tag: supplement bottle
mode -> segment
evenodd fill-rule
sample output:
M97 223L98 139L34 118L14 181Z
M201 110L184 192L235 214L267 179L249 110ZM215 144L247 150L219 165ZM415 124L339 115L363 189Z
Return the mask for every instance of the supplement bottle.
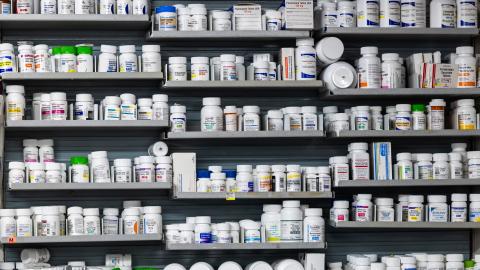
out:
M7 85L6 88L7 97L6 95L6 108L7 120L14 121L19 120L23 120L25 116L25 95L24 97L25 91L24 86L18 85Z
M386 53L381 55L383 61L381 65L382 74L381 83L381 88L385 88L389 89L394 88L399 88L401 83L401 66L398 60L400 56L396 53ZM388 1L384 0L382 1Z
M161 72L162 65L161 64L160 45L143 45L142 48L142 72Z
M301 108L299 107L287 107L283 109L284 113L284 128L285 130L294 131L301 131L302 129L302 121Z
M139 98L138 101L138 115L137 119L140 120L152 120L153 118L153 112L152 108L153 102L151 98Z
M362 57L358 61L358 71L359 83L358 81L359 88L381 88L381 65L380 58L377 57L378 51L378 47L362 47L361 50ZM361 1L367 1L365 0L358 0Z
M407 222L408 220L408 203L409 195L399 195L398 198L398 203L396 206L396 221L399 222Z
M252 165L237 165L237 179L236 177L237 185L237 192L253 192L254 188L254 183L252 174L253 168L252 170Z
M41 236L59 236L60 234L60 222L59 213L60 215L59 208L56 206L46 206L48 207L43 207L42 206L43 210L41 217L41 228Z
M32 117L31 115L32 120L41 120L41 96L46 93L33 93L32 106L32 110L31 108Z
M195 224L186 223L184 224L179 224L178 227L180 232L179 237L179 243L191 244L195 242L195 236L194 232Z
M281 216L280 212L282 208L282 205L272 204L263 204L263 210L264 212L261 217L261 221L262 225L265 229L265 237L266 242L280 242L281 238L281 232L280 234L281 224Z
M98 59L98 72L117 72L117 58L116 56L117 48L116 46L108 45L101 45L100 50L102 51L101 52Z
M448 152L449 160L449 166L450 178L448 179L463 179L464 177L462 158L462 157L460 153L453 152L449 153Z
M401 0L401 26L405 28L426 28L426 0Z
M31 184L38 183L45 183L46 179L45 172L45 168L44 163L32 162L27 164L28 171L29 176L28 183L33 183Z
M235 55L231 54L222 54L220 57L220 80L223 81L228 81L237 80L237 74L235 61L236 59Z
M33 211L29 208L25 208L27 209L16 209L16 217L17 215L16 224L16 236L19 237L29 237L33 236L33 227L32 218L31 218Z
M376 221L381 222L394 222L395 218L395 212L393 206L393 199L391 198L376 198L375 202L376 208Z
M252 221L248 222L246 222L243 227L244 229L244 243L260 243L261 241L260 224L256 222Z
M169 116L169 107L167 101L168 103L168 95L162 94L154 94L152 97L153 103L152 108L153 112L153 116L152 119L155 120L168 120Z
M19 72L25 73L30 72L35 72L34 59L33 46L31 45L21 45L17 47L19 52L17 58L18 58ZM21 1L17 1L17 3L19 2Z
M340 27L356 27L357 23L356 18L357 20L356 9L356 2L354 1L339 1L341 2L337 2L337 26Z
M196 192L211 192L211 187L210 172L207 170L198 170L197 173L198 181L197 179L196 188Z
M306 208L305 211L304 227L303 229L304 233L304 237L303 242L325 242L325 222L322 216L322 208Z
M420 153L416 155L417 162L414 165L414 173L415 179L432 180L433 178L433 165L431 161L432 161L432 154L426 153Z
M223 111L220 106L221 102L220 98L216 97L210 97L208 98L203 98L203 106L201 112L201 131L207 132L212 131L223 131Z
M413 178L413 165L411 159L411 154L409 153L398 153L396 156L397 161L396 168L396 172L395 179L402 180L412 180Z
M301 174L300 165L293 165L291 164L286 166L287 173L286 178L286 192L300 192L302 191L302 187L301 178L302 180Z
M269 110L267 113L267 120L266 127L268 131L283 131L284 129L284 116L282 111L278 110Z
M92 175L92 179L94 183L100 183L111 182L110 175L110 167L106 151L95 151L90 154L91 160L90 160Z
M223 110L225 122L225 131L229 131L233 132L237 131L238 123L237 118L238 120L237 113L237 108L234 106L225 106L225 109Z
M434 99L429 103L428 110L428 129L431 130L441 130L445 129L445 108L446 104L444 100L442 99Z
M469 210L469 221L472 222L480 222L480 194L470 194L469 197L470 201Z
M330 2L323 2L322 6L321 15L321 24L320 24L322 29L332 27L337 27L338 24L337 19L337 14L336 3Z
M78 47L77 48L77 57L76 59L77 61L76 66L77 72L94 72L94 65L92 47L88 46L80 46Z
M352 180L369 180L370 178L369 154L367 153L368 147L368 143L350 143L350 150L349 154L351 159Z
M395 124L395 130L411 130L412 128L412 121L411 108L410 104L397 104L396 107L397 115L396 113Z
M371 201L372 195L370 194L358 194L357 197L357 201L355 209L356 209L355 214L355 221L360 222L366 222L373 221L373 205Z
M256 61L258 62L254 62L254 80L259 81L265 81L270 79L269 76L269 62L265 61Z
M75 120L93 120L94 118L94 100L92 95L90 94L76 94L76 100L74 106L74 114Z
M400 27L401 25L401 13L400 15L401 5L400 0L380 0L380 10L379 14L380 18L380 27Z
M62 181L61 171L61 167L60 163L50 162L46 163L45 162L46 176L46 183L61 183Z
M119 219L118 217L119 213L119 209L117 208L104 208L103 210L102 225L102 234L107 235L114 235L119 234Z
M0 209L0 236L3 237L16 237L16 223L15 216L16 212L15 209Z
M422 195L410 195L408 199L408 222L420 222L424 221L424 207L423 203L424 199Z
M145 0L133 0L133 4L132 2L133 8L132 7L133 13L132 11L133 15L144 15L149 14L150 7L149 6L149 1Z
M318 177L319 189L318 191L322 192L327 191L331 191L331 183L330 168L327 166L319 166L321 167L317 167Z
M25 164L22 162L14 162L14 161L8 163L8 170L9 168L8 177L8 182L10 188L12 184L24 183L25 181Z
M213 172L210 174L211 182L211 192L225 192L226 188L226 175L225 173L217 172Z
M124 46L119 46L119 50L120 54L119 59L120 72L138 72L138 61L137 57L135 53L135 45L122 45Z
M219 11L212 12L213 24L212 22L213 31L231 31L232 29L231 15L230 12L217 10Z
M209 72L210 68L209 63L209 58L207 57L192 57L191 60L191 80L194 81L206 81L210 80Z
M307 38L305 39L297 39L296 44L297 48L295 50L295 71L297 80L316 80L316 50L313 48L314 44L314 40L311 38Z
M172 160L170 156L161 156L155 158L156 164L157 164L155 168L156 182L164 182L168 183L172 182L173 177Z
M141 233L140 228L140 210L137 208L128 208L124 210L122 214L123 218L123 233L126 235L136 235Z
M64 92L51 92L50 95L51 116L51 120L67 120L68 104L66 97L66 93Z
M438 179L449 179L450 175L449 169L448 158L449 160L448 155L447 153L437 153L433 154L433 162L434 160L433 167L433 179L437 180Z
M187 62L186 57L169 57L168 74L168 80L173 81L186 81L187 79L187 69L186 64Z
M379 1L377 0L372 1L368 0L357 0L357 27L379 27L380 21L380 10Z
M449 209L447 204L447 200L446 196L442 195L428 195L427 200L428 198L428 221L431 222L447 222L448 220L448 211Z
M291 200L283 201L283 208L281 211L281 242L303 242L303 214L300 208L300 201Z
M259 118L260 108L257 106L244 106L243 109L244 114L243 117L243 131L259 131L260 129L260 116Z
M185 132L186 130L186 114L185 116L186 111L186 107L182 105L174 105L170 107L171 114L170 117L170 127L171 132Z
M68 217L67 218L67 235L83 235L84 233L84 224L83 209L80 207L69 207L67 210Z
M349 202L347 201L334 201L333 204L333 208L331 209L330 216L330 220L332 220L335 222L349 221Z
M446 256L445 256L447 263L446 261L445 268L447 270L464 270L464 258L463 254L446 254Z
M74 156L70 158L70 174L71 176L70 181L73 183L88 183L90 180L88 163L88 159L87 157L79 156Z
M118 183L126 183L133 182L132 179L132 166L131 159L115 159L114 162L114 181Z
M77 72L77 65L76 48L73 46L62 46L61 49L60 61L59 72L64 72L68 73ZM48 63L48 53L47 56L46 62ZM47 66L48 68L48 64L44 64ZM37 61L37 56L36 59Z
M101 234L101 230L99 214L99 209L97 208L85 208L83 209L84 221L84 234L87 235L99 235Z
M274 10L267 10L265 11L266 21L266 30L269 31L277 31L281 30L282 22L282 15L280 11Z
M468 153L467 151L468 167L468 178L471 179L479 179L480 177L480 151L469 151Z
M456 118L455 120L456 122L455 126L460 130L473 130L477 128L477 122L476 111L475 106L474 108L475 103L473 99L462 99L457 101Z
M116 14L116 5L115 0L100 0L99 3L99 14L105 15L109 15Z
M197 216L195 219L195 243L211 243L212 241L212 233L210 223L211 225L211 218L208 216Z
M434 0L430 2L430 28L455 28L457 23L456 18L456 4L455 0Z
M414 104L411 106L412 110L412 129L415 130L426 130L427 126L427 123L425 113L425 106L422 104Z
M455 193L454 192L451 196L451 203L450 212L451 222L466 222L468 214L467 213L468 209L467 204L467 194Z
M474 48L470 46L462 46L456 48L456 52L457 56L455 59L455 65L458 65L457 82L456 88L471 88L476 87L476 61L474 55Z
M120 109L120 119L123 120L137 120L137 110L136 99L135 95L127 93L125 93L120 95L121 102Z
M272 191L277 192L285 192L286 184L286 175L285 171L286 169L285 165L273 165L271 166L272 170Z
M257 165L256 168L256 176L255 180L254 191L259 192L268 192L272 191L272 177L270 167L269 165Z
M161 207L159 206L145 206L144 209L143 225L144 231L143 229L143 234L161 234L163 226L162 225Z
M456 1L457 7L457 27L460 28L478 28L477 1L471 0L463 1L465 0L458 0Z

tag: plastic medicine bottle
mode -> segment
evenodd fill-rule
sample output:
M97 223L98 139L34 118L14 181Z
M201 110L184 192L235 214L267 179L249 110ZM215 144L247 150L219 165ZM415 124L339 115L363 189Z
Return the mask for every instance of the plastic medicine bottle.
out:
M426 26L426 0L401 0L401 27L423 28L427 27Z
M430 2L430 28L455 28L457 23L456 18L456 4L455 0L434 0Z
M116 57L117 48L116 46L108 45L104 45L102 44L100 48L101 52L98 59L98 72L117 72L117 55Z
M265 229L265 238L266 236L265 242L280 242L281 238L281 232L280 234L281 224L281 216L280 212L282 208L282 205L272 204L263 204L263 210L264 212L261 217L261 221L262 225Z
M380 21L380 10L379 1L377 0L372 1L366 0L357 0L357 27L379 27Z
M209 72L210 74L209 58L207 57L192 57L191 60L191 80L194 81L206 81L210 80Z
M355 209L355 221L360 222L366 222L373 221L373 205L371 201L372 195L370 194L358 194L357 197L357 201Z
M414 165L414 169L415 177L413 178L417 179L432 180L433 178L433 169L432 158L433 158L432 154L428 153L420 153L416 155L417 162Z
M337 2L337 26L340 27L356 27L357 23L356 6L356 1L339 1L341 2Z
M85 208L83 209L84 221L84 234L87 235L99 235L101 234L101 230L99 214L99 209L97 208Z
M359 83L358 81L359 88L381 88L381 63L380 58L377 57L378 51L378 47L361 47L361 53L362 57L358 61L358 71ZM365 0L358 0L361 1L367 1Z
M455 59L455 65L458 65L457 82L456 87L461 88L471 88L476 86L476 71L475 69L476 65L476 61L474 55L474 48L471 46L462 46L456 48L456 52L457 56Z
M119 213L119 209L117 208L104 208L103 210L102 225L102 234L107 235L114 235L119 234L119 216L118 218Z
M316 80L316 73L317 75L316 66L316 51L313 46L314 46L314 40L311 38L304 39L297 39L296 44L297 48L295 50L295 71L297 80Z
M31 218L33 211L29 208L25 208L27 209L16 209L16 217L17 215L16 224L16 236L19 237L28 237L33 236L33 225L32 218Z
M451 203L450 212L451 210L450 216L451 222L466 222L467 220L468 213L467 200L467 194L457 193L453 193L451 196Z
M142 72L160 72L162 67L161 60L160 49L160 45L143 45L142 48Z
M92 47L88 46L80 46L78 47L77 48L77 64L76 62L77 68L77 72L93 72L94 70L94 65Z
M194 229L195 235L195 243L211 243L212 241L212 232L210 224L211 224L211 218L208 216L197 216L195 219L195 231Z
M380 9L379 15L380 17L380 27L400 27L401 25L401 13L400 15L401 5L400 0L380 0L380 5L379 3Z
M287 201L283 201L283 208L281 211L281 242L303 242L303 214L300 208L300 201L285 200Z
M169 107L167 101L168 103L168 95L162 94L155 94L152 96L153 104L152 106L153 114L152 120L168 120L169 116Z
M174 105L170 107L171 116L170 114L170 122L171 132L185 132L186 130L186 114L185 116L186 111L186 107L182 105Z
M302 181L300 165L299 165L290 164L286 166L287 173L286 180L286 192L300 192L302 191L302 187L301 183Z
M457 6L457 27L460 28L477 28L478 26L477 3L478 2L473 0L465 1L461 0L457 0L456 2Z
M422 195L410 195L408 199L408 222L420 222L424 221L424 207L423 203L424 199Z
M201 131L205 132L214 131L223 131L223 111L220 106L221 102L220 98L216 97L210 97L208 98L203 98L203 106L201 110Z
M411 106L412 110L412 129L415 130L426 130L427 126L427 122L425 114L425 106L422 104L414 104Z
M462 99L457 101L457 108L455 111L455 126L460 130L473 130L477 128L477 119L476 114L475 103L473 99Z
M186 64L187 62L186 57L169 57L168 62L169 60L168 71L168 80L173 81L186 81L187 79L187 69Z
M367 152L368 148L368 143L350 143L350 150L349 154L351 159L352 180L370 180L370 166L369 162L370 158Z
M428 110L428 129L431 130L441 130L445 129L445 110L446 104L444 100L442 99L434 99L429 103Z
M236 61L236 56L232 54L222 54L220 57L220 80L223 81L228 81L237 80L237 73L235 61Z
M402 180L412 180L413 178L413 165L411 159L411 154L409 153L398 153L396 156L397 162L395 169L396 167L396 174L395 179Z
M84 233L84 224L83 209L80 207L69 207L67 210L68 217L67 218L67 235L83 235Z
M449 170L450 174L449 179L463 179L464 177L464 171L461 154L456 152L450 152L452 153L448 153L449 159Z
M303 242L325 242L325 222L322 216L322 208L306 208L305 211L304 227L303 229L304 233L304 237Z
M438 179L449 179L450 176L448 160L448 154L446 153L436 153L434 154L433 155L433 162L434 160L433 167L433 179L437 180Z
M397 115L396 113L395 124L395 130L411 130L412 128L412 124L411 105L409 104L397 104L396 107Z
M470 194L469 197L470 201L469 210L469 221L472 222L480 222L480 194Z
M119 62L120 72L138 72L138 61L137 56L135 53L135 45L122 45L124 46L119 46L119 53L120 51Z
M399 88L401 84L401 66L398 60L400 56L396 53L383 53L382 56L381 72L382 76L381 81L381 88L385 88L389 89L394 88Z
M257 106L244 106L243 109L244 114L243 117L243 131L259 131L260 129L260 118L259 114L261 109Z
M24 86L18 85L7 85L6 90L7 95L6 98L6 105L5 103L6 108L7 120L15 121L18 120L23 120L25 116L25 95L24 97L25 91Z
M140 120L152 120L153 118L153 112L152 108L153 102L151 98L139 98L138 101L138 114L137 119Z
M252 165L237 165L237 175L236 179L237 183L237 192L253 192L254 187L254 183L252 174L253 168L252 170Z

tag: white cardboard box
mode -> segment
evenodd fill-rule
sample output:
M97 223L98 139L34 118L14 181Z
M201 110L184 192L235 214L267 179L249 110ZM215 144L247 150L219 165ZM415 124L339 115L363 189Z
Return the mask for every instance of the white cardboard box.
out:
M312 30L314 27L314 20L313 13L314 7L313 0L285 0L285 8L283 12L285 20L285 29L290 30Z
M262 31L262 15L261 6L257 4L246 3L242 3L233 6L233 10L232 25L234 31L249 30L255 30Z
M172 153L173 179L173 184L174 192L196 192L196 153Z
M324 270L325 268L325 254L321 253L305 253L300 259L300 260L303 264L305 270Z
M373 176L373 180L393 180L392 171L392 163L391 142L373 142L371 145L372 160Z
M279 79L284 80L295 80L295 49L293 48L281 48L280 53L281 71L282 77Z

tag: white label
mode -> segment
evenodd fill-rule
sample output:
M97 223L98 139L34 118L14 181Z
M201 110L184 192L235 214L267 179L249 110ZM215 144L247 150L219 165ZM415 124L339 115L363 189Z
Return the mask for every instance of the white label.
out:
M429 207L429 222L447 222L448 220L448 207L440 207L436 206L438 207Z
M300 242L303 241L303 222L300 220L292 220L294 221L288 220L282 220L281 223L281 240L284 241L296 241Z
M477 26L477 1L469 0L460 0L462 1L457 2L457 8L458 12L457 17L458 17L457 22L457 27L466 28L476 28Z
M102 234L112 235L117 234L118 234L119 228L119 220L114 218L103 217L102 222L103 227L102 228Z
M457 87L460 88L471 88L476 86L476 67L475 65L467 64L458 64L457 83Z
M433 179L433 165L429 164L431 165L421 165L417 166L418 174L418 179L422 179L429 180Z
M306 235L306 242L323 242L325 241L323 233L324 231L324 226L323 226L319 224L307 224L305 233Z
M379 63L371 63L364 66L359 66L358 70L359 84L359 88L380 88L381 86L381 69L380 65L377 64Z
M67 221L67 226L68 234L71 235L83 235L84 233L84 219L82 218L68 218Z
M282 226L278 223L274 222L267 222L267 223L263 225L265 227L266 239L267 242L280 242L281 238L280 227Z
M410 130L411 128L411 119L410 117L400 116L396 116L395 123L395 130Z
M360 222L365 222L372 221L371 212L371 210L369 206L364 206L366 205L360 206L357 205L355 209L356 209L355 214L355 221Z
M467 208L465 207L451 207L451 222L466 222L467 218Z
M421 222L423 219L423 207L408 207L408 222Z
M300 192L301 190L301 174L297 172L289 172L288 174L287 172L286 187L286 191L289 192Z

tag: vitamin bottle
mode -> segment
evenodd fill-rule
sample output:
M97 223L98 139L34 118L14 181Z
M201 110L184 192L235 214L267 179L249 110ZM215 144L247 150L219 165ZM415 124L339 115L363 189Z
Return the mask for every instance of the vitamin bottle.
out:
M285 171L286 169L285 165L273 165L271 166L272 170L272 191L277 192L285 192L286 188L286 175Z
M127 93L125 93L120 95L121 102L120 109L120 119L123 120L137 120L137 110L136 99L135 95Z
M302 130L302 121L301 108L299 107L286 107L284 110L284 129L287 130L294 131L298 131Z
M76 66L77 72L94 72L94 65L92 47L88 46L80 46L78 47L77 48L77 57L76 59L77 61Z
M325 242L325 222L322 216L322 208L306 208L305 211L304 228L303 226L304 236L303 242Z
M236 59L235 55L231 54L222 54L220 57L220 80L224 81L228 81L237 80L237 74L235 61Z
M451 222L466 222L467 220L467 210L468 212L467 203L467 194L455 193L454 192L451 196L451 203L450 212Z
M431 130L441 130L445 129L445 112L446 102L442 99L434 99L429 103L428 110L428 129Z
M272 191L272 177L270 167L269 165L257 165L256 168L257 175L256 176L256 184L254 188L254 191L259 192L268 192Z
M238 120L237 113L237 108L234 106L225 106L225 109L223 110L225 122L225 131L233 131L231 132L237 131L237 125L238 127L237 118Z
M25 91L24 86L16 85L6 85L6 92L7 93L6 100L6 108L7 120L14 121L19 120L23 120L25 116L25 96L24 98Z
M366 222L373 221L373 205L371 201L372 195L370 194L358 194L357 196L357 200L358 200L355 207L355 221L360 222Z
M401 14L400 16L401 5L400 0L380 0L379 6L380 10L379 14L380 18L380 27L400 27L401 23Z
M90 176L88 164L88 159L87 157L79 156L74 156L70 158L70 176L71 174L70 182L75 183L88 183L90 180Z
M456 125L459 130L473 130L477 128L477 122L476 111L475 106L474 108L475 103L473 99L462 99L457 101L456 117L455 121L457 122Z
M420 222L424 221L424 207L423 203L424 199L422 195L410 195L408 201L408 222Z
M68 104L66 98L66 93L64 92L51 92L50 95L51 116L51 120L67 120Z
M354 120L355 124L354 126L355 130L370 130L370 110L369 106L356 106L353 114L354 116Z
M232 243L232 237L230 233L230 224L228 223L220 223L216 225L218 234L217 232L216 242L219 243Z
M413 178L413 165L411 159L411 154L409 153L398 153L396 156L397 162L395 169L396 167L396 172L395 179L402 180L412 180Z
M94 100L92 95L90 94L76 94L76 97L74 107L74 116L75 120L93 120L94 118Z
M69 73L73 72L77 72L77 67L76 48L73 46L63 46L62 48L61 46L60 65L60 72L65 72ZM48 62L48 57L47 59L47 64ZM48 67L48 64L45 65Z
M303 230L300 228L303 228L303 214L300 208L300 201L291 200L283 201L283 207L281 211L281 242L303 242Z
M296 44L297 48L295 50L295 71L297 80L316 80L316 51L313 46L314 46L314 40L311 38L307 38L305 39L297 39Z
M207 57L192 57L191 60L191 80L194 81L206 81L210 80L209 71L210 68L209 63L209 58Z
M349 202L347 201L339 201L337 200L333 202L333 207L330 212L330 220L332 220L335 222L349 221Z
M224 11L219 11L221 10L212 13L213 20L212 27L213 27L213 31L231 31L232 29L231 15L230 12Z
M414 164L415 179L432 180L433 178L433 165L431 161L432 161L432 154L426 153L420 153L416 155L417 162Z
M391 198L376 198L375 202L376 208L376 221L381 222L394 222L395 218L395 212L393 206L393 199Z
M280 242L281 238L281 216L280 212L282 208L282 205L272 204L263 204L263 210L264 212L261 217L261 221L262 225L265 229L265 237L266 242Z
M425 106L422 104L414 104L411 106L412 110L412 129L415 130L426 130L427 124L425 113Z
M472 222L480 222L480 194L470 194L469 197L470 202L469 209L469 221Z
M116 46L108 45L104 45L102 44L100 48L101 52L99 56L98 63L98 72L117 72L117 58L116 56L117 48Z
M135 53L135 45L122 45L124 46L119 46L119 50L120 54L119 59L120 72L138 72L138 61L137 57Z
M476 61L474 55L474 48L470 46L462 46L456 48L456 52L457 56L455 59L455 65L458 65L457 82L456 87L461 88L471 88L476 86Z
M213 172L210 174L211 184L211 192L225 192L226 190L226 174L221 172Z
M29 237L33 236L33 225L31 215L32 217L32 211L29 207L25 209L16 209L16 217L17 215L16 224L16 236L19 237Z
M367 153L368 147L368 143L351 143L349 149L350 149L349 154L351 159L351 163L352 179L355 180L370 180L369 154Z
M170 122L171 132L185 132L186 130L186 114L185 116L186 111L186 107L182 105L174 105L170 107L171 114L170 117Z
M455 28L456 24L456 4L455 0L434 0L430 2L430 28Z
M477 8L477 2L473 0L468 0L466 1L462 0L458 0L456 1L457 7L457 27L460 28L477 28L478 24L477 19L478 21Z
M167 101L168 103L168 95L162 94L154 94L152 97L153 103L152 107L153 113L152 119L155 120L168 120L169 116L169 107Z
M480 178L480 151L469 151L468 153L467 151L468 167L468 178L471 179L476 179Z
M16 215L15 209L0 209L0 236L3 237L16 237L16 226L15 213Z
M177 18L176 7L174 6L161 6L155 8L155 14L156 12L155 20L155 24L157 27L156 29L160 31L176 31L177 29Z
M68 217L67 218L67 235L83 235L84 233L84 224L83 209L80 207L69 207L67 210Z
M380 58L377 57L378 51L378 47L362 47L361 50L362 57L358 61L358 70L359 84L359 88L381 88L381 65ZM363 1L365 0L358 0Z
M395 124L395 130L411 130L412 128L412 121L411 108L410 104L397 104L396 107L397 115L396 113Z
M422 28L426 28L426 0L401 0L401 27Z
M99 14L106 15L116 14L116 1L114 0L100 0L99 3Z
M251 222L246 222L243 227L244 229L244 243L259 243L261 242L260 225L258 222L250 221Z
M289 192L300 192L302 191L301 178L301 174L300 165L295 165L291 164L286 166L287 173L286 184L286 191Z
M19 52L18 54L18 58L19 72L25 73L30 72L35 72L34 59L33 46L31 45L21 45L17 47ZM18 0L17 3L19 2Z
M356 27L357 23L356 6L356 2L354 1L339 1L341 2L337 2L337 26L340 27Z
M462 158L462 157L460 153L453 152L449 153L448 152L449 160L449 170L450 174L449 179L463 179L464 177Z
M201 112L201 131L207 131L205 132L214 131L223 131L223 111L220 106L221 102L220 98L216 97L211 97L207 98L203 98L203 106Z
M383 122L382 107L380 106L370 106L370 117L371 123L370 128L373 130L383 130L384 123Z
M9 172L8 175L8 181L10 187L12 184L23 183L25 182L25 164L22 162L9 162L8 165Z
M212 241L212 232L210 224L211 224L211 218L208 216L199 216L195 217L195 243L211 243Z
M85 208L83 209L84 221L84 234L87 235L99 235L101 234L101 230L99 214L99 209L97 208Z
M191 5L189 6L190 12L190 30L193 31L207 31L207 11L205 7L195 7L197 6L191 7Z
M106 96L104 100L103 101L104 110L104 114L103 116L104 120L120 120L121 115L121 111L120 107L122 102L120 97L114 96Z
M186 57L169 57L168 74L168 80L173 81L186 81L187 79Z
M427 211L428 215L428 221L431 222L447 222L448 220L448 206L446 202L447 201L446 196L442 195L428 195L427 200L428 198L428 207Z
M322 30L324 28L335 27L338 25L337 20L337 14L336 3L330 2L323 2L322 6L321 15L321 26Z
M28 168L29 176L28 183L33 183L31 184L38 183L45 183L45 177L46 179L45 172L45 167L43 163L34 162L30 162L32 163L29 163L27 168Z
M137 119L140 120L152 120L153 118L153 112L152 108L153 102L151 98L139 98L138 101L138 115Z
M261 109L257 106L244 106L243 109L244 114L243 117L243 131L259 131L260 129L260 118L259 114Z
M450 174L449 169L448 158L448 154L446 153L437 153L433 154L433 162L434 160L433 167L433 179L437 180L438 179L449 179Z
M132 11L133 15L142 15L149 14L149 9L150 11L149 5L149 1L145 0L133 0L133 4L132 2L133 8L132 7L133 13Z
M379 1L375 0L373 1L361 0L357 0L357 27L379 27L380 21L380 12Z
M398 60L400 56L396 53L386 53L381 55L383 61L381 65L382 74L381 83L381 87L389 89L394 88L399 88L401 83L401 66Z
M95 151L90 154L91 159L90 161L92 174L92 178L93 182L98 183L100 183L111 182L110 175L110 167L106 151Z
M160 45L143 45L142 48L142 72L161 72L161 60L160 49Z
M330 168L327 166L319 166L321 167L317 167L318 177L319 189L318 191L322 192L331 191L331 183Z
M399 195L398 198L398 203L396 206L396 221L399 222L407 222L408 220L408 205L409 195Z
M117 208L104 208L103 210L102 225L102 234L109 235L114 235L119 234L119 219L118 217L119 213L119 209Z

